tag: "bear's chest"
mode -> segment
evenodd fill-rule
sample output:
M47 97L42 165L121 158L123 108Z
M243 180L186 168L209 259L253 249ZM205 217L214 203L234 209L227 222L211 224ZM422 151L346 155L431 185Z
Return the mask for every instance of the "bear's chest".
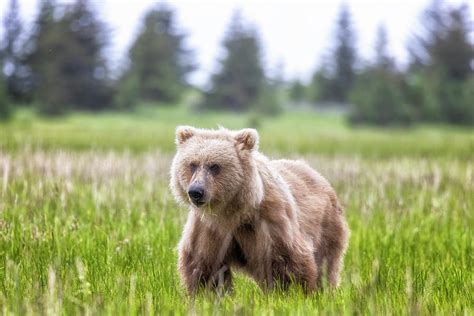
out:
M234 243L234 257L237 258L238 263L244 266L258 264L265 258L269 258L271 255L271 237L267 226L264 222L254 223L247 223L240 226L235 231L233 235Z

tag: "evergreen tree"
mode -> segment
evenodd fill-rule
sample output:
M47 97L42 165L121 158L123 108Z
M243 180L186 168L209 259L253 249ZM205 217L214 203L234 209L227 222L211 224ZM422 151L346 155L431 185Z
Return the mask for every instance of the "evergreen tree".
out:
M107 45L107 33L105 24L99 19L92 5L89 0L77 0L74 4L68 8L64 17L59 23L65 26L67 31L65 35L71 38L69 42L62 60L63 76L66 81L69 88L68 102L77 109L99 110L111 105L111 95L108 70L104 54L104 50Z
M54 18L55 8L56 4L54 0L41 0L39 6L39 12L34 22L34 27L29 39L26 44L25 51L26 51L25 62L28 67L32 90L41 113L49 115L56 115L65 112L67 105L63 103L65 90L64 81L59 79L60 73L59 65L55 55L62 47L61 37L57 40L57 34L63 31L59 27L57 22Z
M215 109L226 109L236 111L240 111L247 110L258 103L262 103L261 100L265 86L265 76L261 58L261 50L258 36L256 31L253 27L246 25L238 12L233 15L230 25L223 42L225 53L224 57L220 61L220 69L216 74L211 77L211 87L208 93L205 94L204 106Z
M333 101L334 99L333 82L331 74L329 70L329 67L327 63L327 59L323 59L324 63L319 67L313 75L310 85L310 99L315 102L318 103L322 102L323 104L329 101Z
M423 12L421 19L421 27L418 28L423 30L414 36L414 37L410 42L408 46L408 51L410 55L410 63L409 67L411 71L418 71L424 68L426 68L429 63L430 55L429 51L431 50L430 46L433 46L433 42L437 41L437 34L442 33L443 21L443 15L442 0L432 0L432 2L428 8Z
M411 55L412 65L417 65L425 70L437 72L453 80L465 80L473 74L472 63L474 59L474 45L469 37L472 30L472 22L469 15L470 10L468 5L464 4L457 7L446 8L441 0L435 0L425 11L422 17L422 25L424 31L420 34L416 35L409 48Z
M402 125L410 124L414 118L414 111L411 105L407 103L404 93L404 79L402 75L396 72L392 58L388 53L388 41L386 32L384 26L379 26L375 42L375 61L372 65L368 65L359 76L350 95L351 101L351 110L349 118L352 123L363 123L379 125L391 125L395 124Z
M291 100L297 103L300 103L306 100L306 88L304 84L298 79L297 79L292 82L292 83L289 90L289 96Z
M2 74L0 74L0 121L4 121L9 119L11 116L11 107L8 98L7 94L5 81L3 78Z
M377 29L375 44L375 65L380 69L385 69L389 70L394 68L394 63L393 58L389 56L388 49L388 40L386 28L383 24L380 24Z
M337 22L336 39L336 46L334 52L334 66L333 91L335 100L341 102L347 102L347 99L355 79L355 68L357 56L355 44L355 33L352 27L351 17L349 9L346 5L343 5L340 10Z
M335 40L332 48L322 59L322 66L315 71L310 85L312 98L316 102L324 102L330 105L333 101L347 103L349 94L353 86L356 76L355 71L357 59L357 54L355 44L356 40L356 36L352 26L350 11L347 5L342 5L336 22L335 33Z
M104 26L98 19L90 4L87 0L78 0L71 5L64 7L59 18L54 18L59 14L55 11L56 3L52 0L43 0L38 15L28 49L27 63L31 69L34 87L38 102L39 109L43 114L55 115L63 113L70 109L78 109L97 110L107 107L110 103L110 92L106 65L102 54L106 44Z
M21 81L22 77L21 48L20 37L22 33L22 25L19 14L19 7L18 0L10 0L9 2L8 9L4 17L3 23L4 29L4 35L0 49L1 51L0 55L1 59L0 68L3 72L6 83L7 94L13 99L18 100L24 95Z
M441 0L434 0L422 16L421 24L423 28L422 32L417 34L414 40L410 43L409 50L411 54L411 66L408 76L419 79L411 81L419 84L411 84L409 88L411 95L416 97L417 101L422 103L421 112L422 118L426 120L440 120L460 124L474 124L473 101L465 98L469 98L474 70L474 44L471 37L472 23L469 6L465 4L455 7L446 6Z
M175 103L179 100L187 84L186 77L194 68L191 52L185 48L185 35L177 29L174 10L162 5L147 12L145 16L142 28L129 52L130 64L122 79L121 88L123 92L121 99L122 106L127 106L127 103L133 103L138 99L170 103Z

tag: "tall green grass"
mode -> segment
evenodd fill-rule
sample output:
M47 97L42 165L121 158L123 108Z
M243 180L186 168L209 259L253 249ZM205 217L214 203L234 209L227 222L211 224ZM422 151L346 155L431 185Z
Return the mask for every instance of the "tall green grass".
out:
M176 126L184 124L215 129L219 125L234 129L248 127L252 120L246 115L211 113L190 113L182 108L146 108L134 114L76 114L63 119L38 119L29 112L25 111L19 113L14 121L8 124L0 125L0 150L13 151L26 146L43 150L100 150L129 151L133 153L140 153L157 150L168 153L174 152L174 131ZM368 158L384 158L396 156L439 157L452 157L466 159L474 159L474 136L473 129L438 126L424 126L382 130L370 128L349 128L342 116L322 114L315 112L293 112L274 118L262 118L258 127L261 137L261 148L268 153L340 155L356 155Z
M174 125L184 123L205 126L213 125L217 121L233 128L245 125L246 118L214 114L200 118L168 110L128 119L123 115L73 116L64 121L50 122L31 118L27 127L20 119L0 127L0 307L4 314L157 314L296 314L305 315L318 313L357 314L474 314L474 239L472 233L474 225L474 162L472 158L472 134L467 130L427 127L409 131L350 130L335 116L327 122L320 118L299 114L263 121L261 147L274 156L303 157L331 181L344 205L352 232L340 289L333 291L327 289L308 296L295 287L288 292L275 291L265 294L249 278L237 273L235 293L221 298L207 292L190 299L183 291L176 270L176 247L187 212L175 203L168 189L168 169L172 157ZM332 141L318 139L318 135L332 137ZM16 135L14 141L5 135Z

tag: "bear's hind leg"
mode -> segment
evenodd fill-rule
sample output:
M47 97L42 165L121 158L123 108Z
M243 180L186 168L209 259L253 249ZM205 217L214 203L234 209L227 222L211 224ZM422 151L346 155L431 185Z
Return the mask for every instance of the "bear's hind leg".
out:
M335 288L339 286L340 280L340 272L342 267L343 255L343 251L339 250L338 251L334 251L326 260L327 264L327 272L328 282L330 286L331 287Z
M338 249L332 249L327 253L323 254L319 253L315 253L316 262L318 270L316 285L317 285L317 288L324 288L328 283L330 287L337 287L339 284L339 276L342 266L343 253Z
M339 232L337 236L333 236L332 242L330 243L325 255L324 261L326 261L327 267L327 272L328 282L330 286L335 288L339 285L340 281L340 273L343 265L343 261L345 253L347 247L347 243L349 232L345 222L340 222Z
M322 243L318 245L314 254L314 255L318 269L317 284L318 287L322 287L326 285L326 280L330 287L334 288L338 286L340 281L340 273L343 265L343 261L349 235L349 231L344 220L340 221L336 221L330 222L330 226L328 225L322 238Z

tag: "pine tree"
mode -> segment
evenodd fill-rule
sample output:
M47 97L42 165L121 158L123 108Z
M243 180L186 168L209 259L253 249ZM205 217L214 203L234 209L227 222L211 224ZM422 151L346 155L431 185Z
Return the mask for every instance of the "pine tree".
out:
M310 87L310 98L313 102L325 104L331 104L326 102L334 101L333 81L333 77L330 72L327 58L323 58L323 63L314 73L311 80Z
M5 121L9 119L11 116L11 112L12 114L10 103L7 94L5 80L4 81L3 76L0 72L0 121Z
M435 0L425 11L422 17L422 24L424 31L420 34L416 35L409 48L411 55L412 65L417 65L425 70L440 72L445 75L450 79L457 80L465 80L473 74L473 69L471 64L474 59L474 45L469 37L472 30L472 22L469 15L470 10L468 5L464 4L457 7L446 8L441 0Z
M348 96L355 80L355 70L357 55L355 44L355 33L352 27L351 17L349 9L346 5L343 5L340 10L337 22L336 39L336 46L334 52L334 62L333 66L334 70L333 87L333 91L335 100L341 102L347 102Z
M443 121L458 124L474 124L474 108L469 91L473 91L471 86L474 76L474 44L471 37L472 23L469 6L465 4L457 6L447 6L440 0L434 0L424 13L421 20L422 32L418 33L410 44L409 49L411 56L411 64L409 76L417 78L421 84L409 86L413 95L420 99L422 104L422 118L426 120Z
M388 49L388 40L386 28L383 24L380 24L377 29L375 44L375 66L380 69L384 69L388 70L394 68L394 63L393 58L389 56Z
M382 24L377 30L376 38L374 47L375 53L375 61L367 66L363 70L359 76L350 94L351 104L351 111L348 119L353 123L361 123L381 125L403 125L410 124L414 118L414 109L406 100L404 93L404 84L403 77L395 70L393 59L388 53L388 38L384 27Z
M78 0L71 5L64 7L63 13L59 19L55 19L55 11L56 3L52 0L43 0L35 24L35 29L31 37L27 62L31 69L35 91L38 101L39 109L42 113L52 115L60 114L72 109L98 110L109 106L111 100L106 63L102 53L106 43L105 39L104 26L97 17L90 4L87 0Z
M25 52L26 50L25 62L29 70L29 74L31 85L31 89L35 97L40 112L49 115L56 115L66 112L66 104L63 103L64 98L63 94L66 88L64 81L59 79L60 71L56 56L57 52L62 49L60 40L56 39L57 35L61 31L57 22L54 18L56 3L54 0L41 0L39 4L39 12L34 22L33 30L28 41L26 43Z
M91 3L87 0L77 0L74 4L67 8L66 16L59 23L64 25L67 31L64 35L69 38L68 45L62 57L63 76L67 83L69 90L67 98L70 104L78 109L99 110L110 106L111 100L111 92L109 86L109 77L108 70L104 54L104 50L107 45L107 33L105 24L99 19Z
M176 103L181 97L187 85L187 76L194 68L191 52L185 48L185 35L177 29L174 11L168 7L161 5L148 12L145 16L141 31L131 47L129 53L130 64L122 79L121 88L124 92L125 103L134 102L138 99L168 103Z
M242 111L247 110L256 105L262 96L265 89L265 76L261 59L261 50L258 36L256 30L251 26L245 24L239 12L236 12L233 16L223 42L223 46L225 53L224 57L220 61L220 68L218 72L211 77L211 87L208 93L205 94L204 106L215 109L224 109L236 111Z
M1 43L4 44L0 46L1 54L0 52L1 58L0 69L4 71L4 74L7 93L11 99L19 100L24 94L21 80L22 79L21 47L20 38L22 31L22 23L19 14L19 7L18 0L10 0L9 2L8 9L4 17L3 23L4 29L4 37Z
M298 79L295 79L291 84L289 91L289 96L291 100L297 103L300 103L306 100L306 88L304 84Z

